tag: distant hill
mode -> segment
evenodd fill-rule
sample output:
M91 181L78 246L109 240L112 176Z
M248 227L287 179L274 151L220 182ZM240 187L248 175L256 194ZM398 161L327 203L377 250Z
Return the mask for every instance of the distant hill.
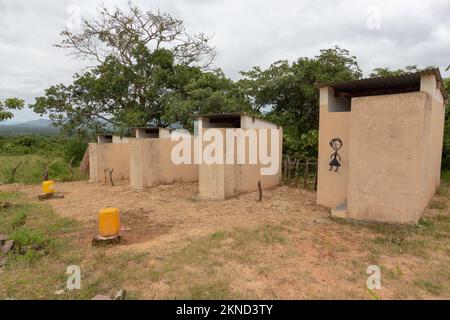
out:
M46 135L54 135L58 133L58 129L52 126L51 121L47 119L38 119L22 123L12 124L0 124L0 136L22 135L25 134L33 134L31 133Z

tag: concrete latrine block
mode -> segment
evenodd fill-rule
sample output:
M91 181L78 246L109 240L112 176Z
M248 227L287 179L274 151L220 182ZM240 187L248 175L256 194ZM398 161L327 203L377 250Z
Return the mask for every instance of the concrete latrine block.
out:
M392 223L417 223L440 182L441 157L442 153L446 94L443 88L441 75L438 69L428 69L420 72L391 77L372 78L353 81L321 85L320 92L319 149L317 203L332 209L332 215L358 220ZM347 205L347 212L340 207L345 201Z
M106 169L114 169L114 180L127 180L130 178L129 161L129 138L110 135L97 135L97 143L89 143L89 166L90 182L95 183L100 183L104 181L104 173Z
M274 188L280 184L281 177L282 129L276 124L244 114L214 114L199 116L195 124L195 138L197 161L199 165L199 199L223 200L241 193L257 191L259 180L263 189ZM261 154L266 155L265 159L261 159ZM270 161L265 161L268 155ZM207 158L212 155L211 159Z
M191 163L175 164L172 158L172 149L181 142L176 141L172 141L170 131L166 129L158 128L136 128L136 138L130 140L130 182L131 186L137 189L143 189L163 184L169 184L179 182L194 182L198 181L198 165ZM190 145L193 147L193 136L186 138L191 141Z

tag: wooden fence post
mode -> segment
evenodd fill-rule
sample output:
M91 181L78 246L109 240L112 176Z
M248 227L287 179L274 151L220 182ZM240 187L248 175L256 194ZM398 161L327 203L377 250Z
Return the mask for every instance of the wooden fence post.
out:
M308 183L309 167L309 160L307 160L305 164L304 177L304 189L308 189Z
M316 166L315 177L314 190L317 191L318 177L318 163L317 161Z

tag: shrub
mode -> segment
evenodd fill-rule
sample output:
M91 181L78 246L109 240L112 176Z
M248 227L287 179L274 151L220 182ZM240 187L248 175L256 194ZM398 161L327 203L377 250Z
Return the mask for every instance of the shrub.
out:
M73 139L69 140L64 144L64 158L67 163L69 163L72 158L74 159L72 164L77 167L81 161L82 160L87 147L87 143L78 138Z

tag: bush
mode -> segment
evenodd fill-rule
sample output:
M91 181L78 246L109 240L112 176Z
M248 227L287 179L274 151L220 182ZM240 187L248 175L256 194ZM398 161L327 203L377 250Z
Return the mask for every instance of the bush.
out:
M75 166L78 166L83 158L85 152L87 148L87 143L81 140L81 139L76 138L74 139L68 140L64 145L64 158L67 163L69 163L73 157L73 163L71 163Z
M283 150L285 154L298 159L302 161L307 161L305 160L313 161L317 159L318 149L318 130L314 129L300 135L300 137L294 134L291 135L288 130L285 134Z

